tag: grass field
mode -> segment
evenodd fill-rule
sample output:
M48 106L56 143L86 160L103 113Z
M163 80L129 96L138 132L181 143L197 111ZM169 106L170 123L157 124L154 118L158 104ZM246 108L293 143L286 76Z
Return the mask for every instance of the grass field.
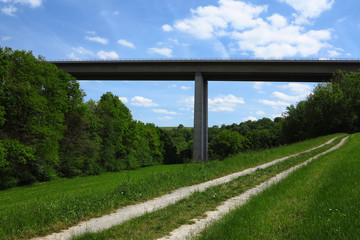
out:
M24 239L46 234L66 228L80 221L108 213L119 207L155 197L180 187L194 184L218 177L266 162L281 157L305 150L318 145L333 137L332 135L282 147L256 152L242 153L221 162L212 162L201 164L195 164L160 166L156 166L130 171L125 171L118 173L110 173L97 176L69 179L62 179L55 181L35 184L31 186L16 188L0 192L0 239Z
M220 221L214 224L204 232L200 240L209 239L360 239L360 134L350 136L347 144L338 150L320 158L295 172L286 179L253 198L249 203L232 212Z
M223 202L232 197L236 196L257 185L269 179L279 173L307 160L312 157L329 149L333 146L339 143L341 139L339 138L332 143L321 148L290 158L283 162L278 163L265 169L260 169L250 174L235 179L230 182L209 188L203 192L197 192L189 197L158 211L146 214L140 217L132 219L120 225L115 226L109 229L96 233L88 233L81 236L72 238L72 240L91 240L114 239L128 239L139 240L156 239L165 235L184 224L189 223L196 218L198 219L203 217L207 211L212 210Z

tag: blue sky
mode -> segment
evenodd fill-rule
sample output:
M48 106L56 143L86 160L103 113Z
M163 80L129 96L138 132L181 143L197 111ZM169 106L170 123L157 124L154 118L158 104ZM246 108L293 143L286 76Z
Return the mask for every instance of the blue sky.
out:
M251 0L247 1L233 0L75 0L0 0L0 45L20 49L32 50L34 54L43 56L48 60L63 60L130 59L207 58L226 59L230 58L243 59L311 59L360 58L360 16L358 12L360 5L359 0ZM153 81L134 82L128 81L80 81L81 88L87 93L86 99L98 100L103 93L110 91L119 97L128 106L136 120L154 123L159 126L176 126L181 123L187 126L193 126L193 104L194 82L168 81L157 82ZM273 118L282 114L288 106L306 98L316 84L296 83L224 82L209 82L209 126L234 123L266 117Z

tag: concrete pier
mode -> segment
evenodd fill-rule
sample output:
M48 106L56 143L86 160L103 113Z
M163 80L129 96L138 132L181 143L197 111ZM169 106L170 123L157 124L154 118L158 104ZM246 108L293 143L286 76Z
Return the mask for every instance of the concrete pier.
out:
M193 157L197 162L208 161L208 83L201 72L195 72L195 86L194 109L194 140Z

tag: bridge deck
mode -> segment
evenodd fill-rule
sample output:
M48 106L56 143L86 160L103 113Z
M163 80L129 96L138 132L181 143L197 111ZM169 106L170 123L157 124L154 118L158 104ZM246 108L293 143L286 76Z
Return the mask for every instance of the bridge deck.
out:
M211 81L276 81L299 82L317 82L328 81L331 77L333 73L340 69L346 71L358 71L360 68L360 60L134 60L126 61L53 61L59 68L70 73L79 80L175 80L194 81L194 73L201 72L206 80Z

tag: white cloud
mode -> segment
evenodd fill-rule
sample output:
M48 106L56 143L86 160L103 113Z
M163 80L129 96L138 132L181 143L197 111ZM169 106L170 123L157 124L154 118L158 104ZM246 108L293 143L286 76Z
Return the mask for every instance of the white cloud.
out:
M89 55L94 55L94 53L90 50L86 49L82 47L73 48L75 47L72 48L72 49L80 54Z
M265 112L264 112L260 110L256 112L256 115L261 116L265 116L266 115Z
M250 116L246 118L243 118L243 121L249 121L247 120L253 121L257 121L257 118L252 116Z
M223 111L228 112L234 112L237 105L240 104L244 104L245 102L242 97L237 97L231 94L228 94L230 95L216 97L212 99L208 98L208 107L209 111L215 112L219 112ZM194 108L194 96L191 96L177 102L183 104L185 107L179 110L186 110L186 111Z
M135 48L135 45L133 43L123 39L119 39L121 40L118 40L118 43L123 46L130 48Z
M194 108L194 96L191 96L187 97L177 102L182 104L185 105L186 108L192 108L190 109Z
M265 105L272 106L273 108L278 110L295 103L301 101L301 100L306 98L311 92L312 87L311 86L307 84L297 83L290 83L286 85L282 85L278 88L284 89L289 91L292 95L289 95L285 93L277 91L272 92L272 97L276 99L277 100L274 100L260 99L259 102Z
M338 23L342 23L348 20L348 17L342 17L344 18L337 19L336 22Z
M33 8L40 7L42 4L43 0L0 0L1 2L13 4L18 4L27 5Z
M254 84L253 88L259 90L261 90L263 86L265 83L263 82L254 82Z
M283 93L279 92L273 92L272 95L277 98L281 100L282 100L290 102L296 102L300 101L303 97L302 95L297 96L293 96L287 95Z
M265 86L267 86L271 85L271 83L265 82L254 82L253 88L257 90L258 93L264 94L267 92L263 91L262 92L262 88Z
M11 2L23 4L26 5L28 5L33 8L40 7L42 5L42 1L44 0L14 0Z
M158 106L158 104L153 102L151 99L140 96L136 96L131 99L131 105L135 106L144 107L153 107Z
M176 45L180 45L179 41L177 40L179 39L172 38L168 38L168 42L171 43L175 44Z
M272 16L268 17L267 18L267 19L270 23L270 25L276 28L283 28L287 26L288 24L286 18L278 14L273 14Z
M152 111L156 113L162 114L173 115L177 115L179 114L173 111L169 111L165 109L153 109Z
M78 57L73 53L71 53L67 55L70 59L75 60L80 60L82 59Z
M280 88L289 90L290 91L295 94L303 96L306 96L311 92L312 88L311 86L307 84L297 83L288 83L290 84L280 86Z
M234 96L230 94L226 96L215 97L214 99L208 99L209 112L210 111L216 112L220 111L224 111L231 112L235 111L235 107L239 104L243 104L245 103L243 99L244 98Z
M12 5L9 5L11 6L1 8L1 12L6 15L9 16L13 16L13 17L17 16L14 14L16 13L18 9Z
M262 58L279 58L299 56L306 57L316 54L322 49L332 47L327 43L331 38L331 30L327 29L319 30L312 30L308 31L303 27L294 23L289 23L285 17L276 13L268 17L262 18L261 15L267 11L267 5L257 5L241 1L229 0L218 0L218 6L208 5L210 6L200 7L191 10L191 17L185 19L179 20L174 23L173 28L179 31L185 32L199 39L215 39L215 43L222 38L227 37L237 42L238 49L244 54L252 53L255 57ZM317 16L323 11L331 7L333 1L325 0L279 0L290 4L304 16L313 18ZM230 54L228 52L221 42L214 44L214 49L220 52L224 58ZM233 46L230 52L234 52Z
M162 55L168 57L172 57L172 49L166 47L164 48L149 48L147 52L150 54L157 54Z
M292 93L294 95L290 95L280 92L276 91L272 93L272 96L283 101L290 103L290 102L294 103L306 98L311 92L312 87L311 86L307 84L297 83L288 83L290 84L280 86L280 88L285 89Z
M117 59L119 58L118 54L114 51L106 52L102 50L98 52L97 55L100 59L104 60L109 59Z
M163 117L159 117L158 120L171 120L174 118L170 116L165 116Z
M96 32L94 31L86 31L86 33L92 35L96 35Z
M12 39L12 37L8 36L3 36L2 38L1 36L1 41L4 42L8 41Z
M294 9L300 13L300 16L297 16L296 23L298 24L307 23L309 19L319 17L321 13L327 10L331 9L332 6L334 2L334 0L280 0L278 1L286 3L289 5L294 8Z
M333 50L329 50L328 53L330 56L331 57L335 57L340 55L342 53L337 52L339 51Z
M85 35L85 39L89 41L97 42L105 45L108 44L108 39L97 36L92 37L86 36Z
M233 38L237 40L240 50L253 52L255 57L264 58L278 58L291 57L299 55L305 57L318 53L322 49L329 46L329 44L325 42L331 39L331 30L320 30L316 31L312 30L306 32L301 26L289 25L279 28L272 25L266 22L252 29L246 31L234 33Z
M214 49L221 54L221 57L226 59L230 57L230 55L228 51L224 45L219 41L215 41L214 44Z
M123 103L128 103L128 99L125 97L119 97L119 100Z
M229 0L219 0L219 7L213 6L199 7L195 10L191 9L192 17L182 20L176 22L174 26L175 29L189 33L199 39L208 39L213 37L216 35L224 35L224 30L231 27L237 30L242 30L249 27L252 27L258 24L259 19L257 18L259 15L267 10L267 6L257 6L239 1Z
M181 86L182 91L183 90L187 90L191 89L191 87Z
M169 38L165 41L160 41L156 43L157 46L165 48L165 47L171 49L175 46L173 45L177 46L186 47L190 46L190 44L184 43L179 42L179 40L175 38Z
M289 106L290 104L290 103L282 101L273 101L264 99L260 99L259 102L263 104L275 107L284 106Z
M166 24L162 26L162 30L166 32L169 32L173 30L173 29L170 25Z

